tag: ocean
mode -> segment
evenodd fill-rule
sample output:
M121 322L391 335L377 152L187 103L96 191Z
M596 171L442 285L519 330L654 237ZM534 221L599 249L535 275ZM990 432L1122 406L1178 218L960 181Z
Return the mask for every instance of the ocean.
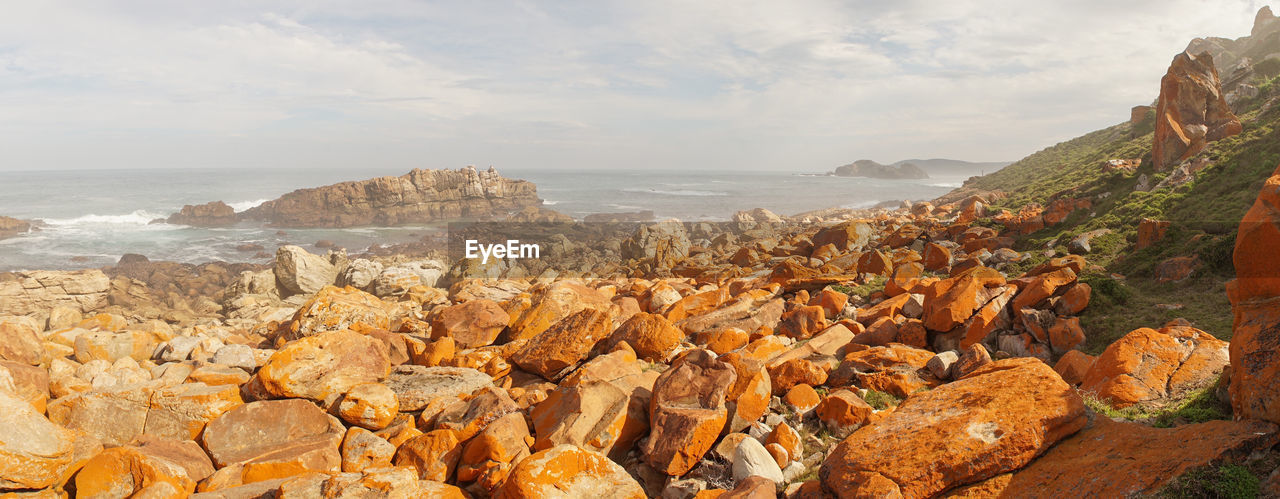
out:
M0 271L91 268L113 265L125 253L138 253L155 260L201 263L210 261L265 262L279 245L294 244L319 252L314 243L327 240L354 253L379 244L387 245L415 241L428 232L444 231L444 225L334 229L278 229L247 223L225 228L201 228L149 223L178 211L184 205L220 200L241 211L296 189L380 176L405 174L403 170L361 169L175 169L0 171L0 215L44 222L40 230L0 241ZM808 175L793 172L643 171L609 170L575 171L522 170L498 169L504 176L534 181L547 207L578 218L594 213L652 210L657 217L687 220L726 220L736 211L762 207L783 215L834 207L863 208L892 200L935 198L960 185L964 178L947 177L918 180L889 180ZM263 246L263 251L242 251L236 247L247 244Z

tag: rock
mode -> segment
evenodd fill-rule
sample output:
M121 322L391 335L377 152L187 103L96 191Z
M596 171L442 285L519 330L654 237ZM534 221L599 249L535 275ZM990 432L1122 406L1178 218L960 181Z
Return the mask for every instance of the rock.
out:
M992 297L985 289L1005 285L1004 278L996 271L983 267L978 267L951 278L934 283L927 291L923 315L924 325L930 330L942 332L950 331L963 323Z
M1171 226L1171 222L1167 221L1160 221L1148 218L1143 218L1138 225L1137 236L1137 241L1135 249L1140 250L1150 247L1164 238L1167 229Z
M444 273L443 263L432 260L426 260L400 264L386 268L378 275L373 284L373 293L380 297L400 297L405 295L416 286L434 287Z
M960 379L975 371L979 368L992 362L990 355L986 348L981 343L976 343L961 350L960 357L952 367L952 375L953 379Z
M184 205L179 212L171 215L166 219L164 223L179 225L186 225L200 227L221 227L233 225L238 221L235 211L232 207L221 201L215 201L200 205Z
M727 410L725 400L728 391L736 380L736 374L732 366L717 360L711 352L704 350L692 350L673 362L672 366L661 374L655 382L650 407L650 425L652 429L649 438L641 448L641 453L650 466L670 476L681 476L690 471L715 443L727 422Z
M824 485L840 497L853 497L865 493L899 495L903 497L930 497L957 486L979 481L1025 466L1057 442L1081 429L1086 421L1083 400L1050 367L1035 359L1020 358L998 361L981 368L965 378L910 397L878 423L858 429L836 447L822 465L819 475Z
M203 446L219 469L235 464L280 462L301 456L303 468L318 471L338 470L341 464L339 446L346 433L341 423L309 401L297 399L253 402L227 412L210 423L201 437Z
M448 367L429 367L409 365L402 365L394 368L385 383L396 395L402 412L415 412L423 410L432 400L443 399L451 399L469 395L483 388L492 386L492 378L476 369Z
M1054 366L1054 370L1060 374L1065 382L1074 386L1080 385L1096 361L1096 358L1077 350L1072 350L1065 353Z
M806 339L823 330L827 327L824 309L819 306L802 306L782 314L777 333L799 339Z
M584 309L608 310L614 307L609 296L602 292L571 281L560 281L532 290L533 296L531 306L519 314L510 324L510 340L516 340L533 338L564 318Z
M940 271L949 268L951 264L952 254L949 248L930 242L925 245L925 249L923 253L923 264L926 270L931 271Z
M648 361L657 362L666 361L685 338L685 334L664 316L642 312L633 315L596 347L602 351L611 351L621 342L625 342L633 348L637 356Z
M595 344L606 337L612 329L612 313L593 309L584 309L558 322L550 328L533 337L511 358L513 362L527 371L538 374L549 380L559 380L588 356Z
M466 443L456 473L460 482L477 482L486 490L493 490L503 482L510 472L512 465L531 454L526 439L531 437L523 414L513 413L497 418L478 435Z
M1090 301L1092 288L1088 283L1078 282L1068 286L1066 290L1059 298L1055 306L1055 312L1061 316L1067 316L1076 315L1082 312L1086 308Z
M273 270L282 296L287 296L297 294L313 294L325 287L334 284L337 276L338 269L327 260L322 257L310 253L298 246L287 245L280 247L277 251Z
M76 476L75 487L77 495L85 497L187 497L195 491L196 483L181 466L169 460L146 454L132 447L119 447L106 450L89 460Z
M860 250L868 244L875 231L871 226L864 221L850 221L819 230L813 237L813 244L815 248L828 244L833 244L839 251L853 251Z
M631 237L623 241L621 247L621 258L647 263L656 269L669 269L688 256L691 245L688 234L683 224L675 220L668 220L654 224L641 225Z
M840 432L845 432L863 425L871 415L874 409L855 393L847 389L841 389L830 392L815 409L818 418L829 428Z
M767 479L775 483L783 483L782 471L777 463L762 444L754 438L746 438L741 441L735 450L733 457L732 466L733 477L735 481L740 483L751 476L759 476Z
M821 398L811 386L802 384L794 387L784 396L783 400L798 413L806 413L814 408L821 402Z
M1011 304L1011 308L1015 316L1020 316L1022 310L1036 307L1050 297L1055 295L1059 289L1077 282L1077 273L1070 268L1063 268L1039 274L1016 295Z
M391 226L426 223L470 217L481 218L501 214L540 204L534 185L530 182L503 178L492 167L483 172L469 166L458 170L429 170L415 169L401 177L382 177L295 191L242 213L241 218L265 221L276 227L322 227Z
M466 403L449 405L435 417L436 429L449 429L455 432L460 441L469 440L485 428L490 422L507 414L519 412L520 408L504 389L492 387L482 389L473 395Z
M939 353L929 360L926 366L936 379L943 380L947 380L951 379L952 367L960 358L958 351L946 351Z
M783 395L796 385L805 384L812 386L819 386L827 382L828 373L816 364L806 359L796 358L778 364L768 370L772 390L774 395Z
M776 497L777 491L777 484L768 478L757 476L753 476L745 479L732 489L716 497L720 499L771 499ZM695 499L702 499L706 496L700 495Z
M1098 358L1086 375L1080 389L1084 392L1091 392L1119 409L1139 403L1178 399L1190 391L1210 385L1228 363L1228 343L1217 339L1202 331L1187 326L1171 326L1158 331L1146 328L1135 330L1110 345Z
M1129 422L1116 422L1106 418L1094 418L1092 426L1061 442L1025 468L1015 472L999 492L1000 497L1030 497L1052 490L1061 491L1069 490L1078 497L1134 497L1157 493L1161 487L1190 470L1229 460L1243 459L1255 452L1275 444L1278 440L1275 425L1258 421L1213 421L1165 429Z
M48 420L27 402L4 390L0 390L0 491L27 489L38 489L56 485L73 462L76 436L72 432Z
M5 216L0 216L0 239L13 237L19 234L28 232L32 227L29 222Z
M338 276L336 284L341 287L350 286L365 291L372 291L372 286L379 275L383 272L384 268L382 263L361 258L352 260Z
M1080 319L1077 317L1065 318L1059 316L1048 330L1049 341L1054 353L1060 355L1066 353L1084 342L1086 338L1084 333L1080 325Z
M476 348L491 345L506 328L511 318L495 301L479 299L443 308L435 316L431 322L431 336L435 339L446 337L452 338L461 348Z
M396 451L396 447L386 440L363 428L357 427L351 427L347 431L342 442L340 451L342 460L341 466L342 472L359 472L366 469L386 467L391 466L391 461Z
M339 331L328 331L292 342L272 355L256 376L268 394L282 398L303 398L323 402L328 402L359 384L377 382L386 378L391 370L386 345L371 337L347 330Z
M107 295L110 288L110 280L101 270L83 270L81 271L36 271L15 273L16 279L0 281L0 315L30 315L44 318L52 308L64 306L86 314L108 306Z
M27 365L37 365L41 364L44 351L38 334L43 330L34 319L24 316L0 316L0 360L14 362Z
M1184 280L1191 276L1193 272L1199 268L1200 264L1199 257L1194 256L1186 256L1174 257L1164 260L1157 264L1154 270L1155 277L1158 282L1175 282Z
M452 476L462 452L461 442L456 431L447 429L437 429L411 439L400 446L397 451L393 462L398 466L411 466L417 470L419 479L444 482Z
M588 497L602 499L641 499L646 497L644 490L622 467L602 455L568 445L560 445L534 454L520 461L516 465L498 493L498 497L517 499L530 499L548 497Z
M343 395L338 405L338 416L349 424L373 430L379 430L388 426L399 412L399 403L395 393L385 385L378 383L364 383L354 386Z
M287 340L294 340L326 331L369 328L386 329L390 328L390 320L386 304L374 296L354 288L338 288L331 286L326 286L317 293L300 307L294 315L283 337Z
M771 381L764 362L733 352L721 356L719 360L732 366L735 370L736 378L726 397L726 405L729 411L729 431L740 431L759 419L768 412L771 400Z
M539 451L563 444L569 444L608 455L625 456L635 442L648 431L649 401L654 378L644 375L634 355L626 351L619 351L594 358L573 374L566 378L529 412L536 434L532 447Z
M1280 262L1275 258L1274 249L1280 245L1280 229L1275 224L1280 218L1280 167L1266 181L1255 202L1240 223L1233 256L1237 279L1228 284L1228 294L1232 303L1234 315L1233 335L1230 347L1231 378L1230 391L1234 415L1243 418L1257 418L1280 423L1280 396L1274 388L1280 383L1280 365L1276 353L1280 348L1280 339L1276 332L1280 323L1280 307L1276 306L1276 297L1280 296Z
M1238 134L1242 131L1241 123L1231 111L1222 95L1218 73L1214 65L1214 57L1205 51L1195 55L1185 52L1176 55L1166 75L1162 78L1160 95L1157 101L1155 132L1152 151L1152 158L1157 171L1165 171L1204 149L1208 143Z
M227 345L217 350L209 361L224 366L238 368L251 373L258 367L255 354L254 349L246 345Z

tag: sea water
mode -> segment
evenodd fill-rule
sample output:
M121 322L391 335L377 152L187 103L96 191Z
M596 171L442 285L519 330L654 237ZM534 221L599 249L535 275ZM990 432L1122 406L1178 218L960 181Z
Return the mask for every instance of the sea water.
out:
M223 228L198 228L151 222L176 212L184 205L221 200L240 212L293 190L385 175L402 175L406 171L371 168L341 169L175 169L0 171L0 215L43 222L40 230L0 241L0 270L91 268L112 265L125 253L136 253L158 260L198 263L218 260L230 262L267 262L278 246L293 243L321 253L314 243L327 240L354 253L376 246L416 241L428 233L444 231L443 224L401 227L363 227L340 229L277 229L250 222ZM653 211L657 217L687 220L727 220L736 211L762 207L783 215L831 207L866 208L885 201L933 199L960 185L962 178L899 180L835 177L787 172L589 170L589 171L498 169L504 176L534 181L546 207L579 218L594 213ZM242 251L239 245L262 245L263 251Z

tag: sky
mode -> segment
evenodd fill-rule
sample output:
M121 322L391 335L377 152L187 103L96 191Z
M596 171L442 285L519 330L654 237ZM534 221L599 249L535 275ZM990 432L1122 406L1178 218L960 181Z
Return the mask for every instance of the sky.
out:
M1038 2L1014 1L635 1L459 2L280 0L11 2L0 16L0 169L167 168L456 168L469 164L517 169L671 169L824 171L863 157L879 161L939 157L977 161L1013 160L1072 137L1127 120L1131 106L1152 103L1171 58L1196 36L1244 37L1263 2L1170 0Z

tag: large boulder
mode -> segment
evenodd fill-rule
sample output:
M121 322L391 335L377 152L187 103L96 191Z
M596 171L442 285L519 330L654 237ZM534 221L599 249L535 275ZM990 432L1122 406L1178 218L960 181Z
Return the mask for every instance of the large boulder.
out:
M650 424L652 428L649 438L640 450L647 463L655 469L671 476L681 476L691 470L714 445L728 421L728 412L725 402L727 394L736 380L736 373L734 367L718 360L710 351L698 349L690 351L677 359L655 382L650 407Z
M630 317L599 345L601 350L610 351L621 342L625 342L632 347L640 358L654 362L666 361L685 338L685 334L670 321L661 315L641 312Z
M1280 392L1274 388L1280 385L1280 260L1275 257L1276 248L1280 248L1280 167L1265 182L1255 202L1240 223L1233 256L1237 279L1227 285L1234 313L1233 337L1230 346L1231 381L1230 390L1234 415L1241 418L1255 418L1280 423Z
M52 423L27 402L0 388L0 491L27 489L39 489L56 485L73 460L75 434L59 425Z
M39 336L42 329L34 319L26 316L0 316L0 361L10 361L30 365L38 365L42 362L43 352Z
M396 395L400 410L406 412L420 411L434 400L445 398L457 398L461 396L467 396L484 388L492 386L492 379L487 375L475 369L450 367L430 367L411 365L402 365L394 368L385 383Z
M431 338L452 338L460 348L476 348L491 345L505 329L510 321L510 316L499 304L491 300L477 299L440 309L431 322Z
M523 369L551 380L558 380L587 358L593 347L610 333L612 326L612 312L593 309L584 309L560 321L531 339L511 357L512 361Z
M1228 343L1197 329L1185 326L1169 326L1158 331L1147 328L1137 329L1109 345L1093 364L1085 376L1080 388L1082 392L1091 393L1119 408L1141 403L1157 402L1179 398L1188 392L1212 384L1228 363Z
M496 496L511 499L530 499L552 497L589 497L595 499L640 499L646 497L644 490L636 480L630 476L624 468L603 455L569 445L560 445L536 453L518 462Z
M305 400L285 400L252 402L233 409L210 423L201 438L201 443L217 467L221 468L235 464L270 460L291 455L313 454L316 458L312 463L322 465L311 469L320 471L339 468L341 459L339 448L345 434L345 429L339 420L327 414L313 403Z
M256 376L266 392L277 398L302 398L324 402L330 402L356 385L380 381L386 378L390 372L390 364L387 346L375 338L347 330L325 332L289 343L270 357L266 364L262 366Z
M530 411L536 437L532 446L534 450L544 450L557 445L568 444L617 457L624 457L636 441L645 434L648 428L648 405L654 378L645 374L633 353L623 350L594 358L564 380Z
M16 279L0 281L0 315L29 315L47 318L51 309L62 306L84 313L96 311L108 305L107 297L111 284L110 280L100 269L76 271L36 271L15 273Z
M285 340L294 340L326 331L335 331L353 328L360 329L359 323L368 328L386 329L390 327L390 316L387 304L370 294L351 287L341 288L326 285L296 311L283 335Z
M326 259L318 255L311 254L301 247L290 245L280 247L277 251L273 270L282 296L287 296L297 294L312 294L327 286L334 284L339 269Z
M1152 152L1152 158L1157 171L1167 170L1204 149L1208 143L1238 134L1242 131L1242 125L1236 116L1232 113L1221 92L1219 76L1214 64L1213 56L1206 51L1196 55L1184 51L1175 57L1161 83L1161 91L1158 99L1155 131Z
M1059 441L1081 429L1087 423L1083 399L1048 366L1036 359L1020 358L992 362L960 380L911 396L880 422L856 430L833 450L820 469L822 483L839 497L861 497L872 493L895 497L930 497L954 487L983 480L1023 467Z
M533 338L564 318L585 309L608 310L616 307L611 301L611 296L599 290L586 287L578 282L568 281L559 281L531 290L533 294L530 307L524 310L510 322L510 340L516 340Z
M654 224L642 225L631 238L623 241L621 247L623 259L632 259L649 264L656 269L669 269L688 256L691 244L688 234L683 224L675 220L669 220Z

